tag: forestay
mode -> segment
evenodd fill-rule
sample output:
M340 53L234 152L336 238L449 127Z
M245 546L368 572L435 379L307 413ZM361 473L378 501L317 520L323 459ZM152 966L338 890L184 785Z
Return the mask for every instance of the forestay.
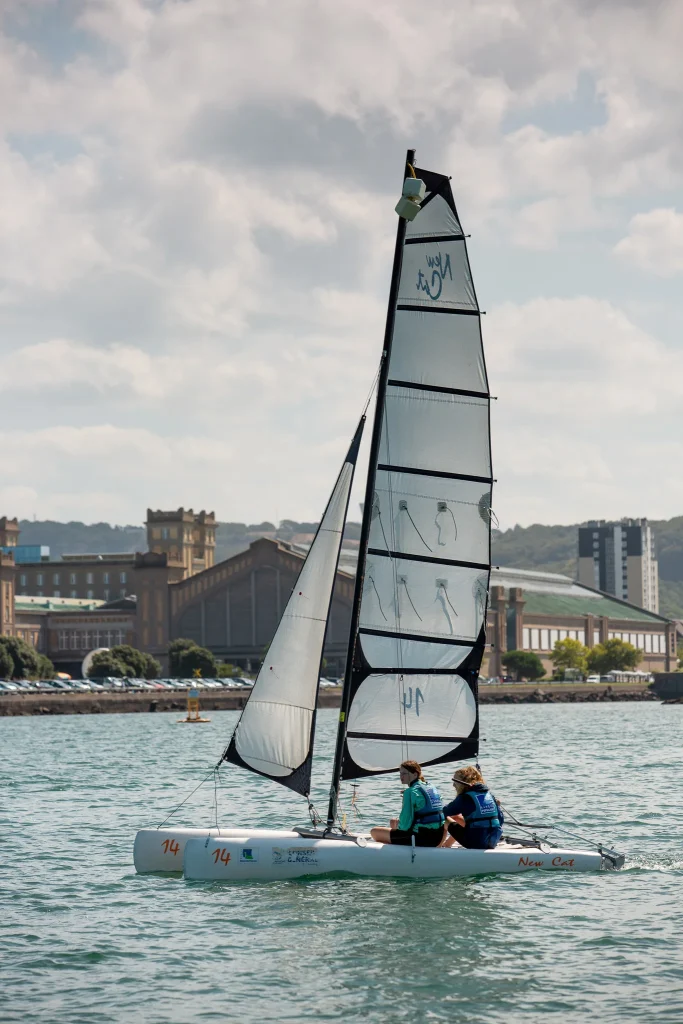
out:
M341 778L350 778L394 769L407 757L425 764L474 756L478 749L477 679L485 644L486 614L490 570L491 468L488 383L481 340L480 315L463 234L447 177L416 169L427 185L428 195L414 221L400 224L385 347L387 365L380 380L364 522L366 542L359 559L359 599L356 623L349 650L352 666L347 682Z
M359 425L315 537L267 653L249 698L222 759L277 781L306 796L310 793L311 759L322 654L328 617L331 604L345 519L364 422L364 417Z

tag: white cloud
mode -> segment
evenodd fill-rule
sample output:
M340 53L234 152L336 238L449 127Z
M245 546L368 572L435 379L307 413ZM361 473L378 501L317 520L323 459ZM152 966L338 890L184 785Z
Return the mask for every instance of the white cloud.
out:
M662 208L635 215L629 223L627 235L618 242L614 249L615 253L639 268L664 277L673 276L683 272L683 215L672 208Z
M670 476L661 443L675 429L679 416L683 351L669 348L630 321L622 311L602 300L582 297L575 299L537 299L520 306L508 304L493 310L487 318L486 333L492 391L500 397L493 410L493 448L495 473L501 479L496 506L506 525L536 521L575 521L592 516L620 516L626 514L673 515L683 500L683 486Z
M88 0L59 8L75 50L62 60L39 17L49 4L4 3L5 34L0 36L0 381L5 429L20 424L11 442L23 458L4 469L1 513L66 514L70 502L86 516L136 521L146 503L211 504L225 518L285 515L314 517L322 507L379 358L395 226L393 209L405 139L414 139L424 163L451 171L464 222L483 239L480 259L495 261L499 244L517 250L514 268L528 293L556 294L558 275L522 271L538 248L549 261L578 236L596 260L596 231L626 229L625 202L656 207L683 185L679 46L683 9L675 0L653 5L518 0L434 0L428 16L438 31L422 32L410 9L394 1L284 0L264 6L228 0L148 3L138 0ZM564 518L569 500L558 476L531 474L535 457L546 465L561 447L576 509L603 499L625 500L621 489L606 482L620 458L615 423L658 463L655 428L661 408L672 410L680 357L627 319L615 295L608 304L596 297L511 303L492 312L485 327L491 372L513 423L497 432L503 518ZM644 269L673 274L681 269L679 214L656 209L633 219L616 251ZM594 88L590 117L582 108L581 82ZM571 266L561 282L562 294L575 294ZM547 429L559 403L567 423ZM578 390L586 415L574 415Z

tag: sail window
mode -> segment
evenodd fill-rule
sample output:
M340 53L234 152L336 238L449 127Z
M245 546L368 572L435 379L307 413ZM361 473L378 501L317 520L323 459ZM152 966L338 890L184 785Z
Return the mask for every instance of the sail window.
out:
M389 368L389 378L428 385L449 387L478 392L488 392L488 385L484 363L479 317L434 316L422 310L397 310Z
M481 507L490 508L491 488L477 482L439 478L382 470L378 470L375 483L376 513L371 521L369 547L417 555L432 555L438 558L489 563L489 514L482 516Z
M490 478L491 466L488 432L488 400L475 398L416 391L389 385L386 395L378 462L386 465Z
M411 675L395 673L370 675L360 685L349 715L347 737L350 752L356 764L368 771L381 771L399 764L402 759L413 758L422 762L435 760L445 756L469 737L476 722L476 701L472 690L459 675Z

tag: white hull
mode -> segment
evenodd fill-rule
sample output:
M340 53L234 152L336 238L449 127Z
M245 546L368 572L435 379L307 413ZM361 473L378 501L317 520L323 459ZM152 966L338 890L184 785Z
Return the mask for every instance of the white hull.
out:
M156 872L183 872L185 846L188 840L193 839L205 840L210 836L226 838L243 837L247 832L250 836L259 838L272 837L275 842L277 838L285 836L293 841L299 838L298 833L279 830L257 829L244 829L174 827L170 828L144 829L137 832L134 845L134 865L137 872L142 874Z
M183 871L187 879L229 881L286 879L337 872L380 877L442 878L493 873L518 873L533 870L585 872L613 868L612 862L598 852L544 847L523 847L501 843L495 850L435 849L380 845L367 838L359 844L351 840L303 838L293 831L258 829L215 829L171 829L143 830L136 835L134 858L136 870L141 873L155 871Z

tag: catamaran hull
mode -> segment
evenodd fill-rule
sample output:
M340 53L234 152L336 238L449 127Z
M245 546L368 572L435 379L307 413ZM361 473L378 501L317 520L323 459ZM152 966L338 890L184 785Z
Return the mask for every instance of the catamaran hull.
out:
M231 881L252 880L279 880L339 872L378 877L441 878L497 873L517 873L536 870L587 872L614 867L607 857L595 852L552 848L546 849L500 845L494 850L436 849L379 845L368 839L365 846L352 841L301 838L292 832L272 833L268 836L245 830L239 837L233 829L233 835L211 836L187 839L184 853L184 874L187 879Z
M137 873L171 872L183 872L185 844L191 839L204 841L211 836L225 839L242 838L246 834L244 829L172 827L170 828L142 829L136 835L134 845L134 865ZM299 838L298 833L280 830L250 829L248 835L259 839L271 839L275 842L285 837L292 842Z

